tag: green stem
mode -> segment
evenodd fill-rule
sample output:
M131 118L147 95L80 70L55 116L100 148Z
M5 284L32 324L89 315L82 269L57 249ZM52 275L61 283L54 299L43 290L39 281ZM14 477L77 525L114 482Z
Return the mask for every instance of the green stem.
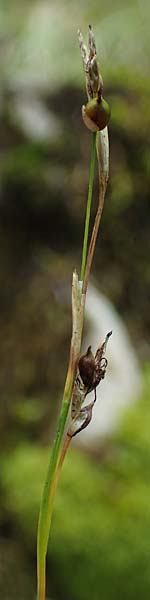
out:
M96 133L95 131L92 135L92 139L91 158L90 168L89 183L88 194L86 210L85 226L84 235L83 245L82 256L82 262L81 267L80 280L83 281L85 272L87 253L87 249L89 230L90 215L91 209L91 205L93 188L94 176L95 166L96 146Z
M49 465L46 479L44 487L40 510L38 527L37 546L37 562L38 584L38 600L45 600L45 595L46 585L45 581L46 561L46 557L49 534L50 529L53 506L54 497L53 490L53 482L55 478L55 474L58 461L59 453L65 425L69 407L70 399L70 392L64 394L64 396L57 429L56 437L53 444Z
M46 588L46 557L52 514L56 488L62 464L60 452L61 448L65 425L68 413L76 371L76 367L80 351L83 324L84 306L84 294L82 297L83 305L76 307L76 315L73 327L73 333L68 371L57 430L51 453L48 469L41 502L38 526L37 545L37 577L38 583L37 600L45 600ZM95 166L96 144L96 133L92 133L92 144L88 194L83 247L81 273L80 280L83 281L86 265L87 249L89 226L91 206ZM76 343L77 329L78 331L78 344L77 348L75 347ZM67 446L65 450L66 453Z

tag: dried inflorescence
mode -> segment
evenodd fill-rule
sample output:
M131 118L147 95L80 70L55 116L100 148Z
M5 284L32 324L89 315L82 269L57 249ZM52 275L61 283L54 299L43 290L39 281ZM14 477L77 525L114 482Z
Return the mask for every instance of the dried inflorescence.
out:
M108 103L104 99L102 95L103 91L103 80L100 72L99 71L97 59L96 47L93 30L91 26L89 26L89 32L88 49L84 42L83 37L80 31L78 32L81 54L85 73L86 83L86 87L88 99L88 104L82 106L82 114L83 120L88 129L93 132L103 130L107 125L109 121L110 117L110 107Z
M109 332L101 346L99 346L96 352L95 358L91 350L91 346L89 346L85 354L80 357L78 364L77 374L74 385L72 397L71 408L71 424L68 433L70 437L74 436L87 426L90 422L92 417L92 413L93 407L96 401L96 389L100 382L104 378L107 366L107 360L104 355L105 353L108 340L112 332ZM84 407L82 406L86 397L91 391L94 391L94 399L91 403Z
M98 63L97 58L96 47L93 30L90 24L89 27L88 49L86 45L85 45L82 34L79 30L78 33L79 41L81 53L86 80L86 87L87 91L88 99L92 99L93 97L102 95L103 87L103 82L102 77L99 71Z

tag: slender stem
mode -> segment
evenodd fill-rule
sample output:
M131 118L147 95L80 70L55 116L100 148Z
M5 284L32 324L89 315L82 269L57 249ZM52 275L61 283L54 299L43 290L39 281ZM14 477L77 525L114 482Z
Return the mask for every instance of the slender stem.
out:
M74 381L75 380L76 370L81 345L85 299L85 294L80 290L76 274L74 274L74 279L72 303L73 321L69 364L62 404L57 430L51 453L48 469L42 497L38 524L37 547L37 579L38 583L37 600L45 600L46 588L46 558L49 535L55 495L57 485L62 466L70 441L69 435L66 438L61 452L62 440L70 403ZM82 261L80 281L83 281L85 273L86 265L88 237L91 206L93 188L95 164L96 146L96 133L92 133L92 144L88 194L86 215L82 257Z
M51 501L53 500L56 492L57 485L59 478L62 466L68 449L72 438L71 437L67 432L65 439L64 440L64 441L60 455L57 465L56 471L55 472L55 476L53 482L53 493L51 496Z
M44 487L40 510L38 527L37 550L37 564L38 586L38 600L45 600L45 593L46 585L45 581L46 561L46 557L49 533L50 528L53 505L54 496L53 487L53 482L55 475L61 443L69 407L69 396L66 395L62 407L59 418L58 427L51 454L47 475Z
M87 257L84 275L82 290L84 295L86 296L86 294L88 283L90 271L94 254L95 246L99 229L102 214L104 203L105 195L107 187L109 172L109 146L108 131L107 126L105 129L97 133L96 143L97 149L98 172L99 176L99 198L97 211L94 223L90 242Z
M71 437L67 434L65 438L60 457L58 461L57 460L57 465L53 475L53 480L49 496L49 500L48 507L49 505L48 525L45 516L45 511L43 512L43 504L42 502L41 509L41 520L44 513L44 525L46 528L46 533L49 532L51 521L56 490L61 470L64 460L67 451L71 441ZM46 586L46 574L45 563L46 557L45 552L41 553L40 527L43 523L39 521L39 540L40 544L39 551L39 558L40 578L38 578L38 600L45 600ZM44 487L45 494L43 494L43 501L44 503L44 497L47 493L46 486L48 482L48 478L50 469L49 469L46 480L45 485L45 489ZM42 527L42 536L43 534L43 525ZM47 541L48 543L48 538Z
M76 272L73 273L72 295L72 337L71 341L69 363L61 409L58 424L56 436L53 445L50 458L47 475L44 487L41 503L38 526L37 545L37 579L38 583L37 600L45 600L46 586L46 558L49 534L51 522L54 499L56 488L56 480L58 480L56 473L59 460L60 450L70 403L74 381L76 373L77 363L80 351L83 324L84 308L85 300L81 290Z
M100 224L103 209L105 194L105 190L101 188L100 192L99 199L98 207L94 223L90 242L89 247L86 265L84 278L83 285L83 293L86 294L89 277L90 272L94 253L95 247L96 242Z
M91 158L90 168L89 183L88 194L86 210L85 226L84 233L83 247L82 254L82 260L81 267L80 280L83 281L84 277L86 263L87 251L88 238L89 230L90 214L91 210L91 206L93 187L94 178L95 166L96 146L96 133L95 131L92 135L92 139Z

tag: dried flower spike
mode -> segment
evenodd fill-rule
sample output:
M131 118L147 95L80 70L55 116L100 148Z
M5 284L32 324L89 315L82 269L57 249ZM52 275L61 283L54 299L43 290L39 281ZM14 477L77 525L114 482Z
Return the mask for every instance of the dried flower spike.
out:
M81 52L85 74L86 80L86 86L88 98L88 104L82 106L82 114L83 120L88 129L93 132L100 131L104 129L108 124L110 117L110 106L102 96L103 88L103 80L101 75L99 71L97 59L96 47L93 30L91 26L89 26L89 43L87 48L83 41L83 37L80 31L78 33Z
M78 31L79 42L85 75L86 81L86 86L88 99L98 96L102 96L103 86L103 82L102 77L99 71L97 59L96 47L93 30L89 24L89 30L88 49L84 42L83 37L80 31Z

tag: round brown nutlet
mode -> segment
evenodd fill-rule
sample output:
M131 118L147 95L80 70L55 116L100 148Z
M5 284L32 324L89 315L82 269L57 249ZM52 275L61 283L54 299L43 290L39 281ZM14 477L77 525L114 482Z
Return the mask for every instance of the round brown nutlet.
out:
M87 352L80 357L78 366L79 368L79 372L82 380L85 386L88 387L92 386L95 369L95 360L93 354L91 350L91 346L89 346Z
M86 105L82 107L82 114L85 125L92 131L99 131L104 129L108 124L110 117L111 112L110 107L106 100L101 96L101 98L100 99L95 97L96 98L91 99Z

